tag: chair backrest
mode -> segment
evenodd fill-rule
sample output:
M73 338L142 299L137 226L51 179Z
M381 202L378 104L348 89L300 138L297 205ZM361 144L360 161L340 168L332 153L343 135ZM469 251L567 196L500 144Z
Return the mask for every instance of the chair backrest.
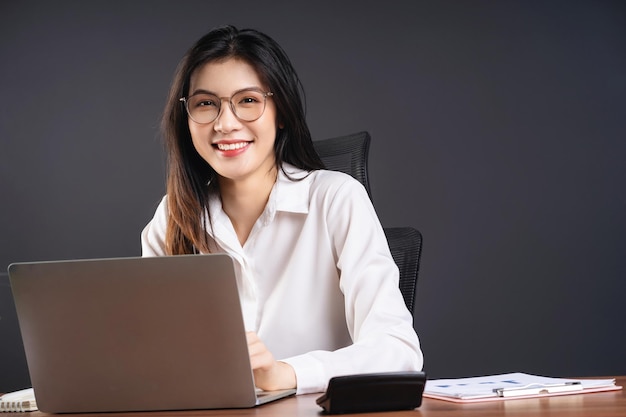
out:
M313 142L315 148L325 165L326 169L343 172L352 176L362 183L371 199L371 193L368 176L368 155L371 138L368 132L363 131L357 133L320 140Z
M368 132L360 132L352 134L313 142L316 150L324 163L327 169L343 172L351 175L362 183L371 197L368 175L368 157L371 138ZM399 268L400 276L399 286L408 310L414 315L416 289L422 246L422 236L419 231L411 227L394 227L384 229L393 258Z
M418 277L422 246L422 236L419 231L411 227L391 227L383 229L387 238L391 253L399 269L400 276L399 285L406 305L413 316L414 313L416 288Z

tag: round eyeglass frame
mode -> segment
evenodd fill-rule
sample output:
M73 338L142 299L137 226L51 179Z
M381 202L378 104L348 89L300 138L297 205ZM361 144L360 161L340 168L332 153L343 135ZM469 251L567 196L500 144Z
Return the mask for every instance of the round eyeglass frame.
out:
M212 123L219 118L222 112L222 101L227 100L234 116L239 120L245 122L252 122L257 120L264 114L267 103L267 97L271 97L275 94L271 92L266 92L257 88L250 88L242 90L236 92L229 97L219 97L213 94L200 92L187 97L182 97L178 99L183 105L189 118L196 123L201 124L207 124ZM201 95L202 94L210 95L219 99L219 106L215 118L210 121L204 122L200 122L193 118L189 109L189 99L197 95ZM251 119L244 119L239 116L236 111L232 99L237 95L249 91L260 93L263 97L263 108L258 117Z

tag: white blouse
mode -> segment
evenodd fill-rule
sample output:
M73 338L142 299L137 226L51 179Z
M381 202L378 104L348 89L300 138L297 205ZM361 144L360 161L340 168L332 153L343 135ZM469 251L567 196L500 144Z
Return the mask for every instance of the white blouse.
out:
M423 360L418 339L412 325L412 317L406 307L398 286L399 273L391 255L382 227L364 187L349 175L332 171L320 170L309 173L285 164L289 177L302 179L293 182L280 170L266 207L242 248L228 216L222 209L220 199L216 196L209 204L211 226L208 231L213 252L226 252L235 259L242 308L246 329L255 331L276 359L290 364L296 372L298 394L324 391L332 376L362 373L422 370ZM167 200L163 198L154 217L141 234L143 256L165 256L165 235L168 211Z

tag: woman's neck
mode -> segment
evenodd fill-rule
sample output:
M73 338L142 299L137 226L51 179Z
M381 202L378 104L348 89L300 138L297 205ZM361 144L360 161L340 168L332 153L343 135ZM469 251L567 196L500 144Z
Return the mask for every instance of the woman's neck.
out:
M264 210L277 177L277 170L274 166L266 175L260 176L256 176L242 180L232 180L224 178L220 178L220 192L223 210L229 217L237 235L240 243L243 247L254 225Z

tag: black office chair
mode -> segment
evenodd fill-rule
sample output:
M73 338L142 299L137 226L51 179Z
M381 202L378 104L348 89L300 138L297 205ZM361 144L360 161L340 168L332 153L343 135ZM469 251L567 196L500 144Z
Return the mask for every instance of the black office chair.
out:
M351 175L363 184L371 198L368 176L368 157L371 138L368 132L357 133L313 142L316 150L324 163L327 169L340 171ZM414 315L416 286L418 277L422 246L422 236L419 231L411 227L396 227L392 228L384 228L392 256L399 269L400 275L400 281L399 285L406 305L409 311Z

